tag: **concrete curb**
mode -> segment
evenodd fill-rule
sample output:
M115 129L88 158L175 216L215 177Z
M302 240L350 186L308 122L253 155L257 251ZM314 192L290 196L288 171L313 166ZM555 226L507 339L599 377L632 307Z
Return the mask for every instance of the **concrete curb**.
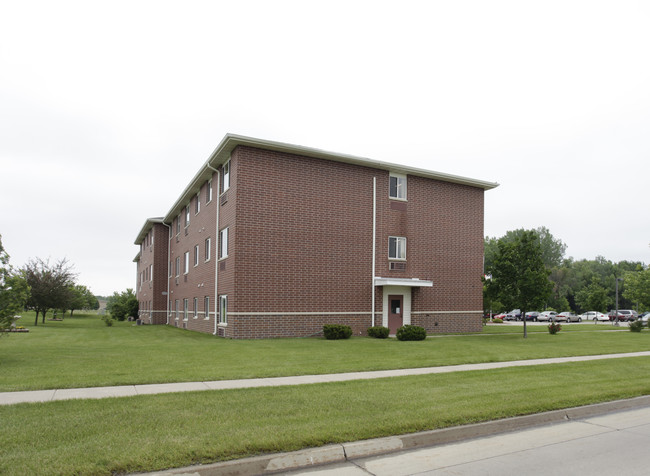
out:
M395 452L410 449L447 444L502 433L571 420L581 419L608 413L650 406L650 395L630 399L607 402L499 420L404 435L331 445L292 452L268 455L218 463L180 468L151 473L140 473L152 476L240 476L263 475L306 468Z

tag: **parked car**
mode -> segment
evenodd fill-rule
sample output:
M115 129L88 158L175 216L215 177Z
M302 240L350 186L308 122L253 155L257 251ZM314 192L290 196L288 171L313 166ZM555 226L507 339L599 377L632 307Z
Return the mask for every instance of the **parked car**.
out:
M553 311L543 311L537 316L537 320L540 321L553 321L557 315L557 312Z
M538 320L539 312L535 311L530 311L532 312L526 312L525 317L526 321L536 321Z
M637 317L636 311L632 310L618 310L618 321L634 321ZM616 311L612 309L608 315L610 321L616 321Z
M521 317L521 310L519 309L515 309L505 314L504 320L519 320Z
M633 321L637 319L638 315L637 311L633 310L619 310L619 312L627 317L627 321Z
M609 319L608 315L595 311L589 311L580 315L580 316L583 320L604 321L609 321Z
M646 312L640 315L639 315L638 319L642 321L646 326L648 322L648 320L650 317L650 313Z
M499 319L504 320L506 313L500 313L493 316L494 319Z
M556 321L575 322L581 322L582 318L578 316L571 312L563 312L558 314L555 318Z

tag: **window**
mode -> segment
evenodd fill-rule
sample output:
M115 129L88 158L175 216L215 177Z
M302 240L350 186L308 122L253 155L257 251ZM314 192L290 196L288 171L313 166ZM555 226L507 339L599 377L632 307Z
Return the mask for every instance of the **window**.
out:
M219 296L219 323L226 324L227 322L227 295L223 295Z
M210 260L211 256L211 238L207 238L205 241L205 260L206 262Z
M186 322L188 319L188 313L189 303L189 299L185 298L183 301L183 318Z
M189 271L190 255L189 251L188 251L184 253L184 266L183 270L184 274L187 274Z
M206 197L206 203L209 203L212 199L212 182L211 180L207 182Z
M198 214L200 211L200 193L201 192L197 193L195 203L195 214Z
M406 195L407 185L406 176L404 175L390 173L390 177L389 194L390 198L398 199L402 200L406 200L407 196Z
M181 222L181 216L179 215L176 219L176 234L178 235L180 234Z
M179 300L175 300L175 319L178 319L179 317Z
M222 180L222 193L228 190L230 185L230 161L228 161L223 165Z
M198 266L199 262L199 245L195 245L194 250L194 267Z
M206 320L209 319L210 297L209 299L209 296L205 296L204 301L204 315Z
M189 226L190 222L190 207L188 204L185 209L185 226L186 228Z
M389 237L389 259L406 260L406 237Z
M149 270L149 275L150 281L153 281L153 264L151 264Z
M176 257L176 274L174 274L178 277L180 274L180 257Z
M228 254L228 228L224 228L226 229L221 230L220 234L219 247L219 259L227 258Z
M169 277L172 277L173 275L173 263L170 259L169 264Z
M196 296L193 301L193 317L194 319L198 318L198 299Z

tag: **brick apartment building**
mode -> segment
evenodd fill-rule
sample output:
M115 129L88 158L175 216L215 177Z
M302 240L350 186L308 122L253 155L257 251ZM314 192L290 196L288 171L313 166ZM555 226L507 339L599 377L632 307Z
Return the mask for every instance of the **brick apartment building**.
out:
M304 147L227 134L164 217L147 219L137 238L137 292L142 322L169 325L231 338L256 338L318 335L326 323L349 324L356 335L365 335L367 327L380 324L394 331L403 324L417 324L432 332L480 331L482 324L483 220L484 192L498 184Z

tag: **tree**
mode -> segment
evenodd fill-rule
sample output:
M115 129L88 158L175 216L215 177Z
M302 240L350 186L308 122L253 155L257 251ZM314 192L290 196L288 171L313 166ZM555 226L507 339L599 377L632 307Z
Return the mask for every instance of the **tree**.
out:
M0 235L0 332L11 327L14 321L14 316L23 310L26 302L29 296L29 287L25 279L19 274L15 274L9 262L9 256L4 249Z
M96 309L99 304L97 299L85 285L74 285L69 287L70 298L65 309L70 311L70 316L72 317L74 311L77 310Z
M560 240L555 238L546 227L543 226L531 231L535 231L537 241L540 246L542 260L548 269L561 266L567 245ZM501 239L486 237L484 244L485 268L488 269L492 266L492 262L497 252L499 241L504 240L509 242L513 242L518 238L529 231L523 229L510 230Z
M611 302L606 289L601 284L600 278L597 276L593 276L590 284L576 293L576 303L585 311L595 310L601 312L606 312L609 304Z
M499 240L497 244L497 250L491 267L487 270L490 278L486 280L488 296L493 299L497 299L509 308L517 308L521 309L524 325L524 337L527 337L525 312L533 308L541 308L551 294L552 284L548 278L550 272L546 267L542 257L542 252L540 242L536 232L532 231L524 231L512 240L505 237Z
M624 274L624 282L625 287L623 293L623 297L639 306L644 310L650 309L650 268L644 270L632 272L632 270Z
M130 288L121 293L115 292L108 300L106 309L111 315L113 317L119 321L123 321L128 317L137 317L139 308L138 300L133 291L134 290Z
M29 308L36 310L35 325L38 325L38 320L39 312L42 316L42 321L44 324L47 311L51 309L67 309L70 296L70 287L74 285L75 274L72 271L72 267L65 258L50 265L49 259L45 261L39 258L34 259L30 259L23 269L23 273L31 289L31 295L27 303Z

